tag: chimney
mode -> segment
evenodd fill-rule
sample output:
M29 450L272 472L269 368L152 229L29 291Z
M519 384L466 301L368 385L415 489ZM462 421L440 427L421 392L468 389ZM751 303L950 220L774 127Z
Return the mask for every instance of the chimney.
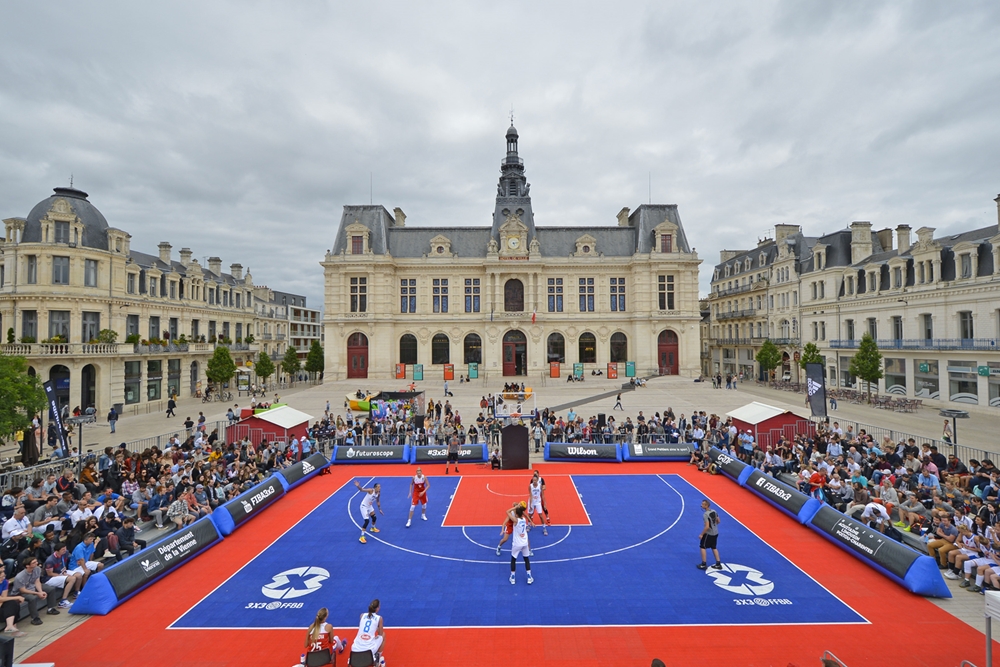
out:
M406 214L404 213L400 207L394 208L395 222L395 227L404 227L405 225Z
M871 223L866 221L857 221L850 224L852 233L851 248L851 263L856 264L868 257L872 255L872 240Z
M935 231L935 228L923 227L916 231L919 243L925 246L930 245L933 241L933 235Z
M231 274L235 280L239 281L243 279L242 272L243 268L241 264L235 263L230 265L230 270Z
M746 251L740 250L720 250L720 262L726 262Z
M801 227L797 225L785 224L775 225L775 241L779 243L790 236L801 232Z
M217 275L221 275L221 258L217 257L209 257L207 261L208 261L208 267L210 272Z
M910 247L910 231L911 229L909 225L902 224L897 226L896 231L898 253L901 255L908 251Z
M878 239L883 251L888 251L892 250L892 230L888 228L876 232Z
M189 248L182 248L179 254L181 263L185 268L189 266L191 262L192 252Z
M162 242L158 244L159 253L159 257L160 261L169 265L171 261L171 250L172 246L167 242Z
M760 248L766 245L771 243L772 241L773 240L766 236L758 240L757 247Z
M617 215L618 222L619 226L624 227L629 226L629 217L630 211L629 207L624 207Z

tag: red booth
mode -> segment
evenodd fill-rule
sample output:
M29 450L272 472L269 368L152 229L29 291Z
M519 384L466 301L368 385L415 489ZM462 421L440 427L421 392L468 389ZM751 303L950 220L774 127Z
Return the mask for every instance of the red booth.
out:
M815 423L808 419L789 410L775 407L755 401L744 406L727 413L740 433L750 431L755 441L762 449L767 450L775 446L781 436L790 441L798 434L811 435L815 433Z

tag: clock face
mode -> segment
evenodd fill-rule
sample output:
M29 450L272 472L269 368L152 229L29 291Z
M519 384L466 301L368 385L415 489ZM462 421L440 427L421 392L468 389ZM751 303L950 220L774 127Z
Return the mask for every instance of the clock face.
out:
M510 249L517 249L520 243L519 238L513 237L509 238L507 244Z

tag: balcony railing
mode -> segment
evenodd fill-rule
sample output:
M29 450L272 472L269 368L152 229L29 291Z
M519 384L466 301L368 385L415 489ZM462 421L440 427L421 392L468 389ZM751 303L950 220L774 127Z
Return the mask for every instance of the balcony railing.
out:
M954 350L995 351L1000 350L1000 339L882 339L876 340L877 347L881 350ZM831 340L830 344L832 349L855 349L859 347L860 340Z
M105 357L138 354L159 354L189 352L211 353L215 346L207 343L175 343L171 342L163 345L66 343L6 344L0 346L0 354L10 356L39 357L67 357L88 356Z
M771 339L773 343L777 346L796 346L800 345L800 338L797 337L793 338L775 338Z
M743 285L731 288L721 289L713 293L716 296L721 297L738 294L750 291L758 288L762 288L766 286L766 282L762 280L760 281L756 281L747 285Z
M735 345L752 345L752 339L748 338L721 338L714 341L716 345L730 346Z
M262 335L262 339L265 340L271 340L272 338L272 334L270 333L263 333Z
M746 317L750 317L754 316L756 312L752 307L748 309L719 313L716 318L718 320L725 320Z

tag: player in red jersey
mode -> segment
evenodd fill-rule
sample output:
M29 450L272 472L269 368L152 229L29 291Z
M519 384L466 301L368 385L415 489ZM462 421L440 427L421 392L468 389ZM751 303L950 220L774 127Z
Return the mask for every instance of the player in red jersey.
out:
M426 521L427 497L427 492L429 488L429 479L424 476L419 466L410 482L409 493L411 497L411 505L407 522L405 527L410 527L414 511L418 503L421 505L422 513L421 518Z
M307 651L305 665L315 667L334 664L333 651L343 652L346 646L346 640L341 640L338 636L334 635L332 626L326 622L328 615L328 608L321 608L317 613L314 621L309 627L305 645Z
M501 546L509 540L513 532L514 523L510 515L511 511L509 509L505 515L505 519L501 526L501 539L496 549L497 556L501 555ZM512 509L516 508L519 506L526 507L526 503L522 500L521 502L512 503Z

